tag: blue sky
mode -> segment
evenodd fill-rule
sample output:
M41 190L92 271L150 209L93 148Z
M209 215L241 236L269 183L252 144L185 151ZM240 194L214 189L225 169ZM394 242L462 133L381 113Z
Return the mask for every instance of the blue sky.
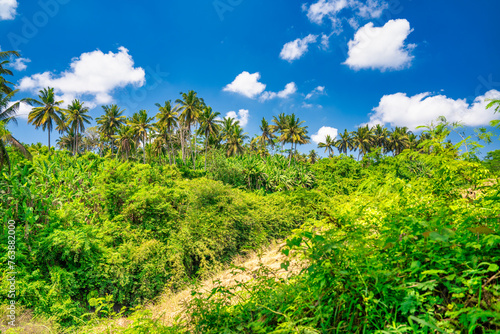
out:
M0 0L0 49L5 50L20 50L23 59L14 64L14 81L20 90L16 97L36 97L38 89L52 86L67 105L74 97L86 101L94 118L102 114L101 105L115 103L126 110L127 116L143 108L152 115L158 112L154 104L177 99L180 92L194 90L215 110L224 115L237 116L250 135L258 134L261 117L269 119L282 112L295 114L308 125L313 140L319 141L326 135L365 124L383 123L390 127L424 125L444 114L450 121L461 121L470 128L486 125L496 116L484 110L484 98L500 98L500 32L496 18L500 5L498 1L362 0L314 0L306 1L284 0L263 1L237 0L150 1L44 0ZM47 134L26 123L26 115L30 109L26 106L21 109L19 125L9 126L15 137L27 143L47 142ZM300 150L317 149L314 142ZM485 150L498 148L494 144Z

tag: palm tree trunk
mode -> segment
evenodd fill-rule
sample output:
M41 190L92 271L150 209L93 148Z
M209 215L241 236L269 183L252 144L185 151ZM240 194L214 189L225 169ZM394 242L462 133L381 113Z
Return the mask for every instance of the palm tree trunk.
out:
M292 157L293 149L293 143L292 141L291 148L289 156L289 162L288 166L290 167Z
M169 164L172 165L172 159L170 149L170 138L167 139L167 135L165 135L164 139L167 146L167 152L169 159Z
M184 135L185 130L182 126L180 130L180 134L181 150L183 163L185 164L185 137L185 133Z
M50 147L51 149L50 142L50 127L48 127L48 142L49 154L50 156Z
M78 128L76 128L76 132L75 143L74 155L76 156L76 155L78 151Z
M193 145L194 147L193 154L194 152L193 157L193 169L196 170L196 157L197 151L196 153L197 149L196 145L197 137L196 130L195 128L195 133Z
M170 152L173 162L174 166L176 164L174 152L173 146L171 141L171 137L169 137L169 140ZM172 160L171 163L172 165Z
M144 133L143 138L143 161L145 165L146 163L146 136Z
M207 161L208 145L208 136L206 133L205 149L205 173L207 170Z

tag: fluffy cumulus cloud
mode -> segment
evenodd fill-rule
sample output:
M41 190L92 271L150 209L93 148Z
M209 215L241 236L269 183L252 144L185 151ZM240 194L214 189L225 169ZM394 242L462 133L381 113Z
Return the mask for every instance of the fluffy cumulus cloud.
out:
M16 15L16 11L18 4L17 0L0 0L0 20L10 20L14 19Z
M318 144L322 142L325 142L328 135L332 138L336 138L338 134L338 129L330 127L324 126L322 127L321 127L317 133L311 136L312 141Z
M415 46L414 44L405 45L405 41L412 30L408 21L404 19L389 20L383 27L375 27L371 22L360 28L356 33L353 40L349 41L348 59L343 63L356 70L363 69L379 69L383 71L390 69L393 70L399 70L409 67L413 58L411 52Z
M249 116L249 111L250 110L240 109L237 114L235 111L231 111L227 113L226 114L225 118L232 118L238 121L239 121L240 126L244 127L248 124Z
M325 87L323 86L318 86L308 94L306 95L305 99L311 99L313 96L318 95L323 95L324 93Z
M309 44L316 43L318 36L310 34L309 35L301 39L300 38L293 41L289 42L284 45L280 54L280 58L287 61L291 62L300 58L308 51Z
M140 67L134 67L134 62L127 49L120 46L117 53L110 52L106 54L99 50L83 54L79 57L73 59L70 65L70 69L59 74L47 72L37 74L21 79L19 86L20 90L37 92L39 90L46 87L54 87L56 92L64 101L69 103L74 98L79 98L83 96L91 97L90 104L107 104L113 101L112 93L115 89L124 87L128 85L133 85L137 87L144 85L145 81L145 71Z
M262 102L276 98L280 98L285 99L297 92L297 85L293 82L288 83L282 91L278 92L273 92L265 91L266 85L260 82L261 75L257 72L252 74L246 71L244 71L236 77L234 81L223 88L223 91L236 93L252 99L258 97L261 102Z
M236 77L234 81L226 86L223 90L240 94L249 98L254 98L262 93L267 86L259 81L261 76L258 72L251 74L246 71L244 71Z
M296 83L292 82L287 84L283 90L277 93L275 92L264 92L261 96L259 100L264 101L276 98L280 98L284 99L289 97L293 94L297 92L297 88Z
M22 71L26 70L27 66L26 63L32 62L31 61L31 60L27 58L16 58L13 62L8 65L18 71Z
M486 125L495 118L492 110L486 110L487 99L500 99L500 92L496 90L490 90L484 95L477 97L471 104L467 103L465 99L459 99L455 100L443 95L433 95L427 92L412 96L408 96L404 93L398 93L382 97L378 106L373 109L374 113L370 117L369 125L380 124L389 124L392 126L405 126L411 129L414 129L419 126L429 124L440 116L444 116L449 122L460 122L467 126L479 126Z

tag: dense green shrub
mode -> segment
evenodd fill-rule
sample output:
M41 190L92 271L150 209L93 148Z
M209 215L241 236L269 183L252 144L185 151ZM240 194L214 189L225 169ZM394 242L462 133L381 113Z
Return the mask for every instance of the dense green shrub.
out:
M492 175L478 164L451 159L445 155L402 155L366 168L362 182L350 184L348 196L334 184L332 192L339 195L331 197L316 197L319 219L312 220L288 239L284 253L300 257L308 262L308 268L291 280L277 279L264 270L255 280L230 288L216 287L208 299L205 295L198 295L190 305L188 328L195 333L351 333L496 333L500 328L500 244L498 183L492 184ZM336 178L348 164L355 164L342 158L334 158L315 167L323 173L318 175L319 190L329 192L323 188L331 186L326 175ZM408 169L408 173L397 172L400 168Z
M290 231L304 223L302 208L286 205L286 197L246 193L219 182L200 177L190 180L182 180L182 174L176 167L157 165L153 166L102 158L92 153L75 158L65 152L57 151L48 156L38 152L32 161L14 165L12 174L3 174L0 179L0 213L4 223L1 245L3 259L6 263L7 219L16 220L17 253L16 262L18 272L16 279L18 290L17 302L39 314L43 314L66 326L80 324L83 315L93 309L89 302L93 298L112 296L117 309L123 306L130 308L155 298L167 287L175 289L224 265L236 255L259 246L274 238L286 237ZM2 279L0 302L7 303L7 280ZM6 278L8 268L2 268L2 277Z

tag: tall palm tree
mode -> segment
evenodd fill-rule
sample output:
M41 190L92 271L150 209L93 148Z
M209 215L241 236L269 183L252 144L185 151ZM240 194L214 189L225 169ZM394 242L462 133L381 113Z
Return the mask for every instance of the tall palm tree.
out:
M172 107L170 100L165 102L163 106L158 103L154 104L159 108L159 112L156 116L158 122L157 126L159 131L167 136L168 136L168 142L170 151L169 158L170 164L172 164L173 152L172 142L171 139L173 135L174 130L178 125L178 114L179 116L178 106ZM175 165L175 159L174 162Z
M264 147L268 145L274 146L274 142L273 139L276 138L272 127L267 121L264 117L263 117L261 121L260 130L261 130L261 134L258 138L258 140L262 147Z
M2 169L4 164L7 164L9 172L11 167L10 160L6 147L9 143L13 148L17 150L27 158L31 160L32 157L29 151L15 138L12 135L7 129L7 125L10 121L17 123L15 118L21 102L17 102L11 105L10 100L17 91L12 91L6 94L0 91L0 170Z
M13 92L13 89L8 86L13 84L12 83L6 80L4 76L8 75L12 76L13 75L12 71L4 67L10 63L9 59L12 57L20 57L20 54L16 51L0 51L0 92L5 93L3 94L8 94Z
M197 96L197 93L192 90L187 93L181 93L182 99L177 99L176 101L179 105L179 109L181 112L180 118L184 127L186 126L188 139L190 139L191 135L191 126L195 124L198 120L200 111L204 108L205 104L203 100ZM185 155L183 149L183 160L185 164ZM193 156L193 163L194 165L195 156ZM196 140L192 145L196 146ZM191 147L191 151L194 152L193 147Z
M340 138L337 142L337 148L341 154L342 153L347 154L348 150L353 150L354 148L353 141L351 135L352 134L346 130L348 129L345 129L344 133L339 133Z
M227 141L230 135L232 134L234 127L239 126L239 121L234 119L234 118L229 117L225 117L222 121L221 126L221 135L222 139Z
M334 149L337 145L337 141L329 135L327 135L325 139L325 142L320 142L318 145L319 148L325 148L325 152L329 151L328 152L330 157L334 155Z
M70 127L75 133L75 138L74 149L73 153L75 156L79 149L78 147L79 143L79 134L85 132L85 124L90 124L90 120L92 120L92 117L86 114L89 112L89 108L84 107L84 102L80 102L77 98L67 107L66 125Z
M284 148L285 141L283 140L286 139L282 136L282 131L286 128L288 121L289 115L284 115L286 114L282 113L278 115L278 117L274 116L272 121L274 124L270 126L271 131L274 133L280 133L280 137L278 137L278 141L280 142L282 146L281 150L285 149Z
M307 135L307 126L301 126L306 121L300 121L300 119L296 118L295 114L287 116L287 121L281 131L281 135L280 137L282 142L291 143L291 148L289 156L289 165L291 164L291 160L293 156L294 152L293 151L295 145L295 152L297 149L297 144L305 144L309 143L309 138Z
M208 143L210 136L216 136L220 133L220 128L219 123L222 122L217 119L220 114L219 112L214 112L211 107L208 106L203 109L203 111L200 115L200 126L199 130L205 137L205 172L207 169L207 165Z
M228 134L226 142L226 150L227 156L232 156L242 154L244 150L243 144L244 140L248 138L247 133L243 133L243 128L239 126L238 122L232 127L232 131Z
M154 117L148 117L146 110L140 110L139 112L134 114L128 124L131 128L136 138L140 138L143 144L143 152L144 154L143 159L144 165L146 162L146 146L148 137L148 133L152 128L152 124L150 124L154 119Z
M110 143L111 145L111 150L113 150L114 142L113 136L121 125L125 123L126 118L123 114L125 110L122 110L115 104L107 106L109 105L102 106L105 114L97 118L96 120L99 125L99 130Z
M370 152L374 144L374 137L373 133L367 124L366 126L360 127L355 131L354 131L352 135L353 143L355 149L359 150L358 157L362 154L364 156L365 154Z
M371 130L373 131L373 135L374 145L383 149L383 150L385 154L388 150L387 143L388 145L388 139L389 133L388 129L380 124L378 124Z
M395 156L400 154L403 150L410 147L410 142L409 135L410 133L406 127L396 127L390 134L388 140L388 146Z
M49 87L41 90L38 96L39 100L33 99L27 99L27 101L31 106L35 105L39 106L33 108L28 117L28 123L35 125L36 130L41 126L43 131L48 130L48 139L49 155L50 153L50 134L53 128L53 123L59 126L63 126L64 123L62 119L64 110L60 106L64 101L56 101L54 89Z
M113 137L116 140L118 148L117 154L118 156L121 152L125 153L126 160L130 159L129 158L129 155L131 151L134 144L134 138L133 131L131 127L125 125L121 125L118 129L116 133Z

